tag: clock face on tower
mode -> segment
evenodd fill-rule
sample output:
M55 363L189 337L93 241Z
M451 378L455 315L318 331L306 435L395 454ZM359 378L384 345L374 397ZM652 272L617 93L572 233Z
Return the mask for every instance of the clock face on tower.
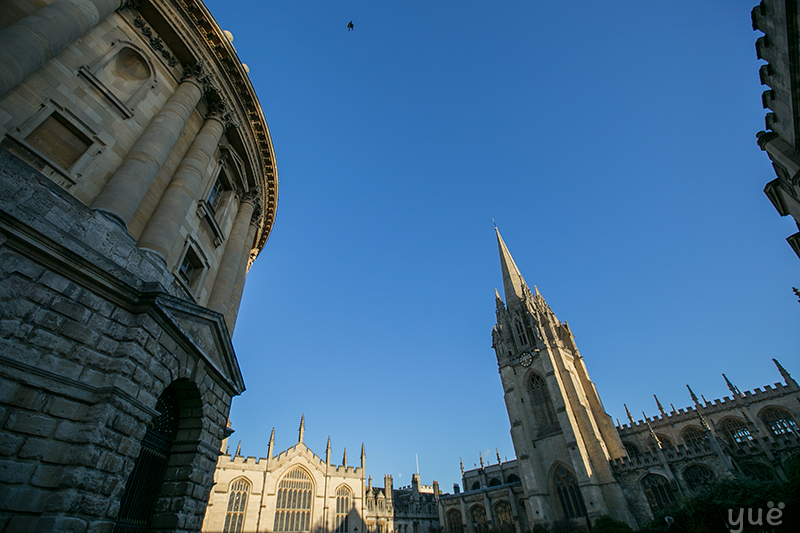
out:
M529 367L532 363L533 357L531 353L527 351L525 351L520 354L520 364L524 367Z

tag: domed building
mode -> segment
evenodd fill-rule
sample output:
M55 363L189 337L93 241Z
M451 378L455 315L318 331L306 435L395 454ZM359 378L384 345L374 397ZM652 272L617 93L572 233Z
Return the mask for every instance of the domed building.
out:
M0 531L198 531L201 526L232 398L245 390L231 340L247 272L265 244L275 221L279 182L272 143L260 103L231 41L200 0L7 0L0 11L0 387L3 463L0 473Z

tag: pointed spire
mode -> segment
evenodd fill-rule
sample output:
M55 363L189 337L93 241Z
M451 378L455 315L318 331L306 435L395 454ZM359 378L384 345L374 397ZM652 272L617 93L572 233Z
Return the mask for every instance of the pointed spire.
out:
M496 455L499 465L502 462L500 457L498 448L496 446Z
M729 389L735 397L741 395L741 394L739 390L727 377L723 372L722 375Z
M267 459L271 459L273 454L274 447L275 429L273 426L271 433L268 445Z
M304 418L304 414L302 414L299 429L299 436L298 443L303 443L304 433L305 429Z
M635 424L635 422L633 417L626 404L623 404L625 408L626 413L630 422L632 428Z
M463 477L465 470L464 471L463 461L461 457L459 458L460 464L460 469Z
M330 465L331 459L331 439L329 435L328 437L326 449L326 464Z
M788 371L786 371L784 367L774 358L772 359L778 370L783 378L786 385L790 385L792 384L797 385L796 381L792 378Z
M241 440L239 440L236 451L235 456L240 456L241 452Z
M343 454L343 458L342 463L344 467L347 467L347 459L346 448L345 446Z
M654 393L654 397L658 408L662 416L662 417L666 417L667 415L662 405L655 394Z
M366 457L365 450L365 446L363 442L362 444L360 460L361 458L361 465L362 471L365 467L365 461Z
M479 459L481 467L482 468L484 468L484 462L480 451L479 453Z
M673 403L670 403L672 412L675 413L676 411L676 410Z
M687 384L686 386L688 390L690 393L691 398L695 404L697 406L701 405L700 404L698 399L694 392L692 391L691 387Z
M528 287L526 283L509 252L497 228L495 227L500 257L506 304L507 306L511 306L516 301L523 299L525 292L524 287Z

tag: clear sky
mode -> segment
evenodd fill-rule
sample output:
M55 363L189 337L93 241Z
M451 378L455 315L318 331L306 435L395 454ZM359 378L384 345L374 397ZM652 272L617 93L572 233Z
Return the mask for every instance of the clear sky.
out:
M409 484L417 453L423 484L436 479L447 492L460 480L459 456L469 469L483 455L514 457L490 332L495 322L494 289L502 286L493 217L527 282L537 286L560 319L568 321L608 414L625 422L624 402L638 417L657 414L653 393L666 405L689 406L686 383L709 400L728 394L722 371L743 391L781 380L770 359L774 357L800 378L797 286L800 263L784 239L797 230L789 219L781 219L761 190L775 175L754 137L765 121L750 10L757 0L643 1L311 0L208 1L207 5L224 29L232 31L240 58L247 63L273 136L281 190L274 232L249 275L233 341L248 390L233 401L231 420L244 455L264 457L271 428L275 426L277 451L295 444L300 416L306 414L305 444L323 457L329 434L337 462L346 446L350 464L357 464L361 442L367 444L367 470L381 486L384 473L393 474L395 487Z

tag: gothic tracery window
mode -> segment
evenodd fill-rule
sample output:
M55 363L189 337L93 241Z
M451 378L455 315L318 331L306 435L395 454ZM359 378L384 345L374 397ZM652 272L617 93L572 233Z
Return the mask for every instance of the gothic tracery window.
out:
M447 533L463 533L463 524L461 515L460 510L452 509L447 512L446 517Z
M250 488L250 483L244 477L231 482L228 504L223 533L241 533L243 529L245 510Z
M528 382L528 386L534 418L540 429L557 424L556 417L551 398L545 380L540 375L533 373Z
M351 507L352 495L350 489L346 486L340 486L336 492L336 526L335 533L346 533L349 531L348 526L348 517Z
M298 533L309 532L311 524L311 512L313 493L313 483L310 477L302 468L296 467L283 477L278 486L277 501L273 531L277 533L282 532Z
M477 532L485 532L488 527L488 522L485 508L480 504L472 507L470 513Z
M554 480L556 491L562 510L563 516L568 519L572 519L588 515L585 506L585 505L574 474L563 467L558 467L555 473Z
M683 470L682 474L685 484L690 491L703 486L711 482L715 477L714 471L708 466L698 464L694 464L687 467Z
M517 334L518 340L521 347L527 346L529 343L527 334L522 323L519 319L515 319L514 324L515 322L515 327Z
M752 435L743 420L732 418L728 418L720 423L719 427L724 437L731 445L744 444L751 442L754 440Z
M773 407L765 410L760 416L762 420L765 424L775 436L780 436L784 434L797 433L798 429L795 421L789 412L780 408Z
M702 429L698 427L693 426L686 429L683 433L683 438L684 442L691 445L698 446L708 442L708 436L706 432Z
M672 489L667 478L661 475L651 473L642 478L641 484L651 510L654 514L663 509L674 500Z
M501 501L494 506L494 513L499 527L506 531L514 531L514 518L511 506L508 501Z

